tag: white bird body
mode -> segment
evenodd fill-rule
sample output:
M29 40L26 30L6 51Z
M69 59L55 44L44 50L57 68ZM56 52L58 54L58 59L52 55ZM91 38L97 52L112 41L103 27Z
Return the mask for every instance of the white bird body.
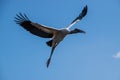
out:
M70 28L84 17L87 13L87 6L84 7L84 8L77 18L74 19L70 25L65 28L59 29L49 27L36 23L33 22L29 20L29 19L25 14L21 14L20 12L19 16L17 13L17 17L14 18L16 19L15 22L31 33L37 36L45 38L50 38L50 41L46 42L47 45L53 48L52 49L52 50L49 58L47 62L47 68L49 65L50 61L52 57L53 52L55 48L64 38L66 36L69 34L81 33L85 33L85 32L79 29L75 28L74 30L70 30Z

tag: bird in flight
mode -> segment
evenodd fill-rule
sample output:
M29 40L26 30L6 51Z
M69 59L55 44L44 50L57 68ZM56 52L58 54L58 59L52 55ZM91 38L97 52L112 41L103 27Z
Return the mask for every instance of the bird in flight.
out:
M70 30L70 28L84 17L87 13L87 4L83 9L81 13L80 12L79 16L74 19L67 27L61 29L51 28L53 27L48 27L44 25L39 24L31 21L26 15L27 14L20 14L22 13L16 14L15 21L15 22L28 31L33 34L40 37L45 38L50 38L50 40L46 42L47 45L52 48L51 53L46 63L47 68L48 68L52 57L54 51L56 47L65 37L66 36L70 34L83 33L84 33L86 32L80 29L76 28L72 30Z

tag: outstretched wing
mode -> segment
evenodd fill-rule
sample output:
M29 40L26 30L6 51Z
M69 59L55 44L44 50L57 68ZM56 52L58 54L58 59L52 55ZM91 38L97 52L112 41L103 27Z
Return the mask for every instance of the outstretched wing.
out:
M83 18L87 13L87 8L88 10L87 6L87 4L82 11L77 18L75 18L67 28L70 28L71 27Z
M43 25L38 24L30 21L28 17L24 14L18 13L20 14L17 14L15 18L15 22L31 33L37 36L45 38L52 38L53 37L53 33L57 31L57 29L47 27Z

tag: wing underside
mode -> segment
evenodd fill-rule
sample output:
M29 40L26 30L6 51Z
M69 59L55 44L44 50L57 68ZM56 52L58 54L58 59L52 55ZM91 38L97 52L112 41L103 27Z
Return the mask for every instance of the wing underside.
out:
M15 18L15 22L31 33L37 36L45 38L52 38L53 36L54 28L53 31L51 27L50 29L45 26L35 23L31 22L28 17L24 14L19 13L19 15L17 14ZM36 24L37 24L37 25L36 26Z

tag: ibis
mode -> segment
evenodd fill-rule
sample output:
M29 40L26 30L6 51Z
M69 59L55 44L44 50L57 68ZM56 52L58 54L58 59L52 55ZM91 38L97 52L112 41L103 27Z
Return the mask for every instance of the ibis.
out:
M87 4L83 9L81 13L66 27L64 28L58 29L50 27L40 24L33 22L25 15L27 14L21 14L23 13L16 14L15 21L15 22L28 31L33 34L40 37L45 38L50 38L50 40L46 42L47 45L52 48L51 53L46 63L46 66L49 67L50 62L54 51L56 47L67 35L79 33L84 33L86 32L80 29L76 28L72 30L70 30L71 27L82 19L87 13Z

